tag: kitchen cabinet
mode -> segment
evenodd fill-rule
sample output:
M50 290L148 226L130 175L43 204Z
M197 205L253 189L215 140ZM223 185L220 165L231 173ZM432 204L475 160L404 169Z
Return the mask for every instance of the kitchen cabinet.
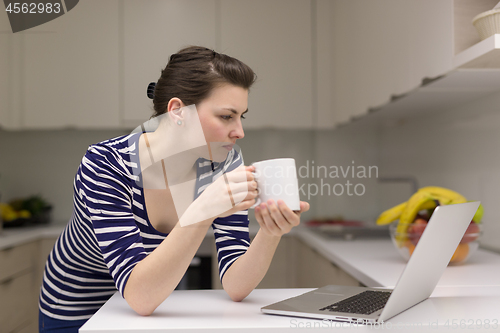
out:
M21 40L20 63L15 65L13 70L19 71L19 84L10 87L12 91L9 112L21 114L20 127L24 129L89 128L119 128L120 120L118 97L119 72L118 21L118 0L102 1L90 0L79 3L76 8L56 19L23 32L6 35L14 41L19 38ZM18 75L10 74L14 79ZM19 96L19 103L14 103Z
M20 34L12 34L12 32L7 14L2 14L0 17L0 128L11 129L16 129L20 128L21 122L21 114L19 110L21 101L21 82L20 78L21 70L21 43L24 35Z
M31 242L0 251L0 266L2 269L0 275L0 326L3 332L11 332L20 326L24 326L35 319L34 308L31 303L32 297L34 290L34 273L35 255L37 248L37 242Z
M148 1L124 0L120 8L123 22L120 28L120 33L123 40L122 52L123 64L120 70L123 74L123 80L119 89L123 91L123 126L134 128L150 118L153 113L153 104L146 94L147 87L150 82L156 82L159 78L162 70L166 65L170 55L189 45L199 45L214 49L216 45L216 0L171 0L167 1L161 0Z
M295 237L288 235L283 235L276 250L269 268L265 276L256 288L260 289L277 288L290 288L296 285L296 262L292 259L296 256Z
M244 123L245 129L266 128L312 128L313 124L312 50L313 44L311 37L311 1L295 0L275 0L271 1L261 0L252 1L238 0L221 0L220 5L220 44L217 49L239 59L251 67L257 73L257 80L249 93L249 112Z
M1 314L0 326L4 332L12 332L21 327L34 321L34 315L31 306L26 305L30 303L31 295L33 289L32 282L33 276L33 272L24 271L24 272L16 276L11 277L0 284Z
M23 32L12 35L6 14L0 20L0 50L0 126L10 129L101 128L134 128L152 115L152 102L145 94L148 83L158 79L171 54L190 44L205 45L240 59L252 67L259 76L250 94L248 116L244 123L246 129L283 128L330 129L366 115L367 111L388 104L393 96L401 96L417 89L425 78L436 78L456 68L500 68L497 55L500 43L496 38L481 42L471 22L474 16L493 7L497 0L418 0L410 1L388 0L369 1L293 0L254 1L236 0L152 0L147 2L136 0L88 0L57 19Z
M453 42L452 21L453 1L435 1L431 0L419 1L382 0L376 1L354 0L350 1L325 1L319 0L317 4L318 44L325 44L318 57L320 85L328 81L327 74L320 74L322 66L330 76L329 80L331 99L331 107L318 107L318 128L331 128L366 114L368 108L386 103L391 96L406 92L418 86L423 78L437 76L451 69ZM320 102L325 99L324 93L318 97ZM324 28L328 30L329 34L324 32ZM331 21L327 24L328 16Z
M390 125L449 109L480 98L500 89L498 82L500 65L498 58L500 46L500 35L495 35L481 42L471 20L479 13L492 9L498 1L492 0L405 1L384 0L375 2L359 0L344 2L340 1L330 2L318 0L318 28L333 30L333 46L324 50L332 56L323 59L323 63L331 67L332 78L329 82L333 95L330 100L323 99L323 105L332 104L333 113L325 112L328 108L319 108L318 126L327 128L352 121L366 118L375 125ZM332 12L332 25L327 28L323 12ZM377 117L371 117L372 111L376 111ZM342 44L342 49L333 47ZM367 58L365 50L370 50Z
M293 261L293 257L295 252L293 237L289 235L284 235L281 240L276 250L269 268L265 276L256 288L262 289L265 288L292 288L295 284L295 266ZM222 286L219 275L219 270L217 260L217 254L215 244L213 244L212 251L212 289L222 289ZM251 236L251 242L255 236Z
M10 67L9 50L11 49L10 42L10 34L8 34L9 22L6 15L0 15L0 31L3 33L0 33L0 125L5 126L8 121L9 111L9 105L11 93L10 94L9 89Z
M76 8L56 19L36 27L13 34L6 15L0 15L0 30L5 33L0 34L0 127L8 129L102 128L118 128L120 124L118 105L118 0L103 1L92 0L79 3Z
M294 287L299 288L317 288L328 285L335 285L356 286L360 285L359 281L354 278L353 277L299 239L295 239L296 263L296 283Z
M0 324L1 332L36 332L38 329L38 301L45 262L49 254L56 239L55 237L48 237L13 246L0 251Z

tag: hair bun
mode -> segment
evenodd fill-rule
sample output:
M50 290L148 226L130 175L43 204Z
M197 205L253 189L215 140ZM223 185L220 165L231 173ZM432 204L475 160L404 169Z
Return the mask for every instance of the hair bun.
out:
M147 94L148 98L153 99L154 97L154 92L156 84L155 82L151 82L148 86L147 90Z

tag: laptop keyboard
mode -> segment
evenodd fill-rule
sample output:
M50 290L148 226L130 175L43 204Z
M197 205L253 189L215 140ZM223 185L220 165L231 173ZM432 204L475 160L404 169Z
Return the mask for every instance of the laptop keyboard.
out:
M392 292L376 291L365 291L338 302L327 306L318 310L323 311L329 311L349 313L362 314L370 314L382 309L385 305L391 293Z

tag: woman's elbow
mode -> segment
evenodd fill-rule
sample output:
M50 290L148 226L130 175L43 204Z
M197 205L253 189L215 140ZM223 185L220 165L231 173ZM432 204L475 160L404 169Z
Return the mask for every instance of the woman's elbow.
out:
M148 299L141 297L134 297L134 295L130 294L125 294L125 297L124 297L128 304L138 315L143 316L150 316L156 309L159 305L160 304L156 304L154 300Z
M241 297L243 296L231 296L230 294L230 299L231 297L232 301L237 302L241 302L245 297L246 296Z
M150 305L146 304L140 305L133 302L131 302L127 300L127 302L129 305L138 315L143 316L149 316L153 313L156 308L157 307L148 306Z
M154 311L153 309L152 311L149 309L144 309L138 308L140 309L133 309L138 315L143 316L150 316Z
M240 302L245 299L248 295L250 293L243 293L239 292L231 291L226 290L226 292L230 297L232 301L236 302Z

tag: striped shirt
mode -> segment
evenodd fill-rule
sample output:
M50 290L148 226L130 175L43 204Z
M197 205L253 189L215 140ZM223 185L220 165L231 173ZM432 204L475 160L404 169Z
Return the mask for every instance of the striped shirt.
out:
M89 147L78 169L73 183L74 193L73 197L74 209L68 224L57 240L46 262L39 302L39 309L49 317L64 320L88 319L118 290L123 294L126 283L134 266L154 250L168 235L153 228L147 216L138 157L138 142L141 132L108 140ZM215 219L212 225L216 244L220 280L233 262L246 252L250 244L248 225L248 211L241 211L228 217ZM197 160L197 175L194 198L200 195L206 187L224 173L231 171L243 164L241 156L233 148L224 162L214 164L214 171L210 161L201 158Z

